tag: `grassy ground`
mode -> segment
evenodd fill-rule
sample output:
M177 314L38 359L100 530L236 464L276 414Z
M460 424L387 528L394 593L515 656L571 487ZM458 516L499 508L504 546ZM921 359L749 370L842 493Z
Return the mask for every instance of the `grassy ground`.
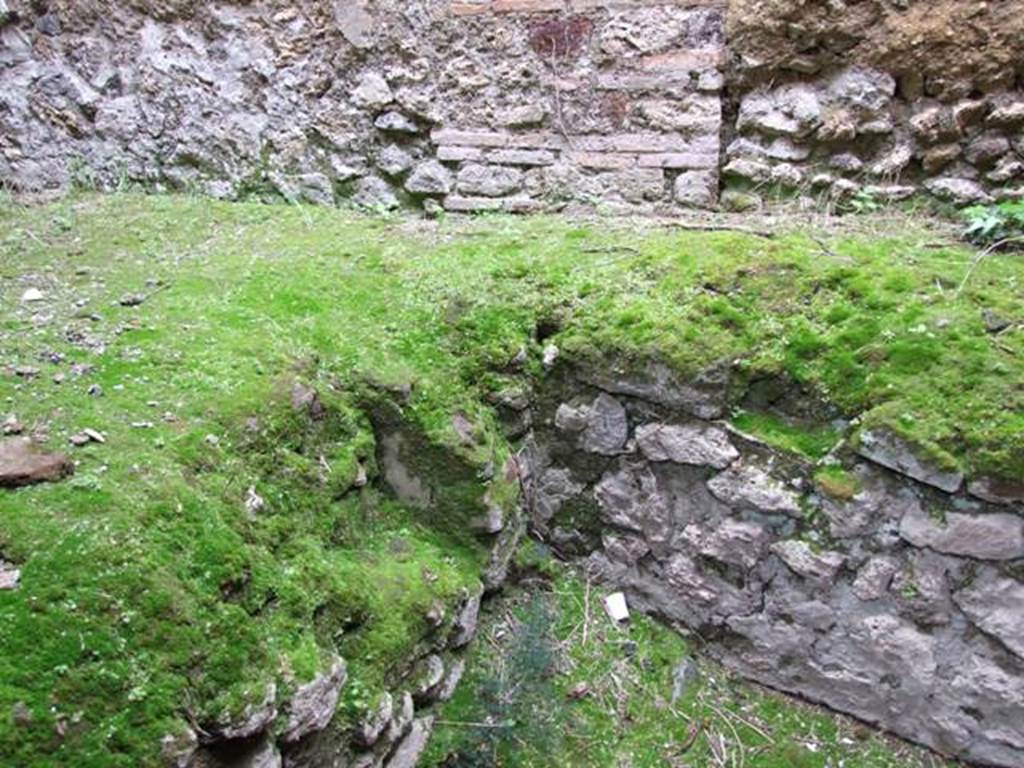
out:
M452 768L544 768L557 765L620 768L681 768L685 766L781 768L824 768L829 765L862 768L937 768L946 764L929 753L902 745L847 719L836 717L739 681L709 661L692 655L683 637L638 613L622 626L610 622L601 603L606 593L586 583L580 575L547 559L542 567L546 579L533 579L490 607L458 693L444 708L424 765ZM543 554L530 556L534 569Z
M787 373L867 423L884 423L968 472L1024 477L1024 335L1018 325L998 335L985 331L983 309L1019 322L1024 315L1024 265L1018 257L994 255L979 264L959 294L974 254L956 247L932 247L934 232L911 223L894 230L832 234L826 242L796 232L769 239L733 232L705 233L580 221L489 217L431 225L316 209L127 195L77 197L37 208L0 205L0 393L6 411L52 448L70 450L79 465L73 481L0 494L0 554L23 567L20 589L0 592L0 713L16 712L19 725L0 717L0 762L18 765L146 765L161 735L260 697L268 680L278 681L281 697L338 651L350 658L354 679L377 686L424 625L426 608L477 579L481 552L453 521L403 508L374 492L351 490L361 471L375 473L373 436L362 404L376 391L409 391L403 416L426 436L476 466L500 462L509 449L498 435L486 395L540 372L540 346L531 340L538 323L561 328L553 339L571 359L660 357L686 373L728 359L744 374ZM291 408L294 381L318 388L326 414L314 422ZM72 449L67 440L89 427L107 440ZM776 424L773 430L807 453L823 442L799 439ZM525 375L509 364L525 344ZM265 501L262 510L246 509L253 492ZM44 294L40 301L21 300L33 287Z

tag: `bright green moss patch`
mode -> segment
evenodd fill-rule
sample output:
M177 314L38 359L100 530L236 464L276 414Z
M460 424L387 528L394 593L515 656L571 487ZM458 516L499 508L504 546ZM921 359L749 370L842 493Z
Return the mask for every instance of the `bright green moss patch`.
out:
M682 636L637 613L626 626L612 626L601 604L604 592L553 562L543 567L553 578L547 588L515 589L484 614L479 642L471 649L468 669L454 698L443 707L423 766L458 766L502 765L511 768L546 768L563 765L605 767L660 768L667 765L755 765L761 768L823 768L840 764L862 768L911 768L940 765L933 756L879 736L852 722L793 702L738 681L713 663L696 657ZM541 557L534 551L531 562Z
M814 474L814 481L818 488L828 495L841 500L851 500L861 489L861 484L855 476L837 464L820 467Z
M773 446L789 452L798 454L808 459L815 460L821 459L835 447L840 437L839 431L828 426L806 426L794 423L773 414L744 411L739 411L732 417L732 423L739 429L763 440Z
M784 374L845 412L945 454L971 474L1024 477L1024 305L1022 260L994 253L979 265L962 293L955 292L974 256L968 249L927 247L936 237L924 227L832 237L828 253L808 235L782 232L775 238L547 218L486 217L433 224L302 207L228 203L188 197L90 194L35 208L0 206L0 395L6 411L51 448L71 451L79 467L72 481L0 494L0 554L23 569L19 589L0 592L0 714L28 709L28 724L0 728L0 763L31 766L136 766L152 764L161 735L241 707L276 680L282 696L341 652L369 697L423 629L423 608L477 582L482 553L464 525L509 454L490 397L542 374L542 347L554 342L563 359L586 365L659 359L686 376L727 361L737 382ZM371 415L375 397L392 403L439 488L440 506L430 513L354 487L363 472L372 483L380 471ZM776 425L767 431L810 457L824 449L824 435L795 434ZM292 406L294 382L318 391L322 412ZM107 442L71 449L67 440L87 427L102 432ZM983 310L1018 323L998 335L986 328ZM43 292L42 301L22 302L29 287ZM508 489L495 489L493 502L509 504Z

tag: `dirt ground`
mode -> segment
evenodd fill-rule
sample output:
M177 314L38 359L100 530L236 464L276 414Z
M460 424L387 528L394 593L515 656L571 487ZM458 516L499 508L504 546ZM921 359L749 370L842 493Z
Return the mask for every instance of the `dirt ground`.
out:
M972 90L988 91L1014 86L1024 75L1024 0L730 0L728 17L729 37L740 79L746 80L778 76L780 70L807 73L853 63L876 66L902 76L901 87L912 97L922 90L929 95L956 97L968 95Z

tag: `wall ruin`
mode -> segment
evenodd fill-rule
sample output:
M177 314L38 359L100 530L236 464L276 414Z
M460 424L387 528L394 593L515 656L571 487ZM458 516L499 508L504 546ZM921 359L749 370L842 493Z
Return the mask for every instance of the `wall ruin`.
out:
M402 206L458 211L558 210L579 205L610 212L673 213L685 208L756 206L765 191L823 197L833 202L864 193L880 200L901 199L923 189L959 204L1024 195L1024 96L1020 92L1018 19L998 7L958 16L968 0L942 3L937 18L962 19L972 32L954 35L987 47L983 58L950 41L951 29L922 26L922 3L830 3L828 13L795 2L756 3L750 0L394 0L194 3L187 0L7 0L0 11L0 182L15 191L66 189L75 183L109 188L133 182L233 199L252 195L333 204L350 202L379 210ZM888 30L888 48L874 30Z

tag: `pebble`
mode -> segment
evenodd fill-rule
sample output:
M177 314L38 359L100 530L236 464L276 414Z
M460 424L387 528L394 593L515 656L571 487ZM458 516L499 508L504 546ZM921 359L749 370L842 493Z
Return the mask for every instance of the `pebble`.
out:
M29 288L23 292L21 299L23 303L39 302L45 299L45 294L37 288Z

